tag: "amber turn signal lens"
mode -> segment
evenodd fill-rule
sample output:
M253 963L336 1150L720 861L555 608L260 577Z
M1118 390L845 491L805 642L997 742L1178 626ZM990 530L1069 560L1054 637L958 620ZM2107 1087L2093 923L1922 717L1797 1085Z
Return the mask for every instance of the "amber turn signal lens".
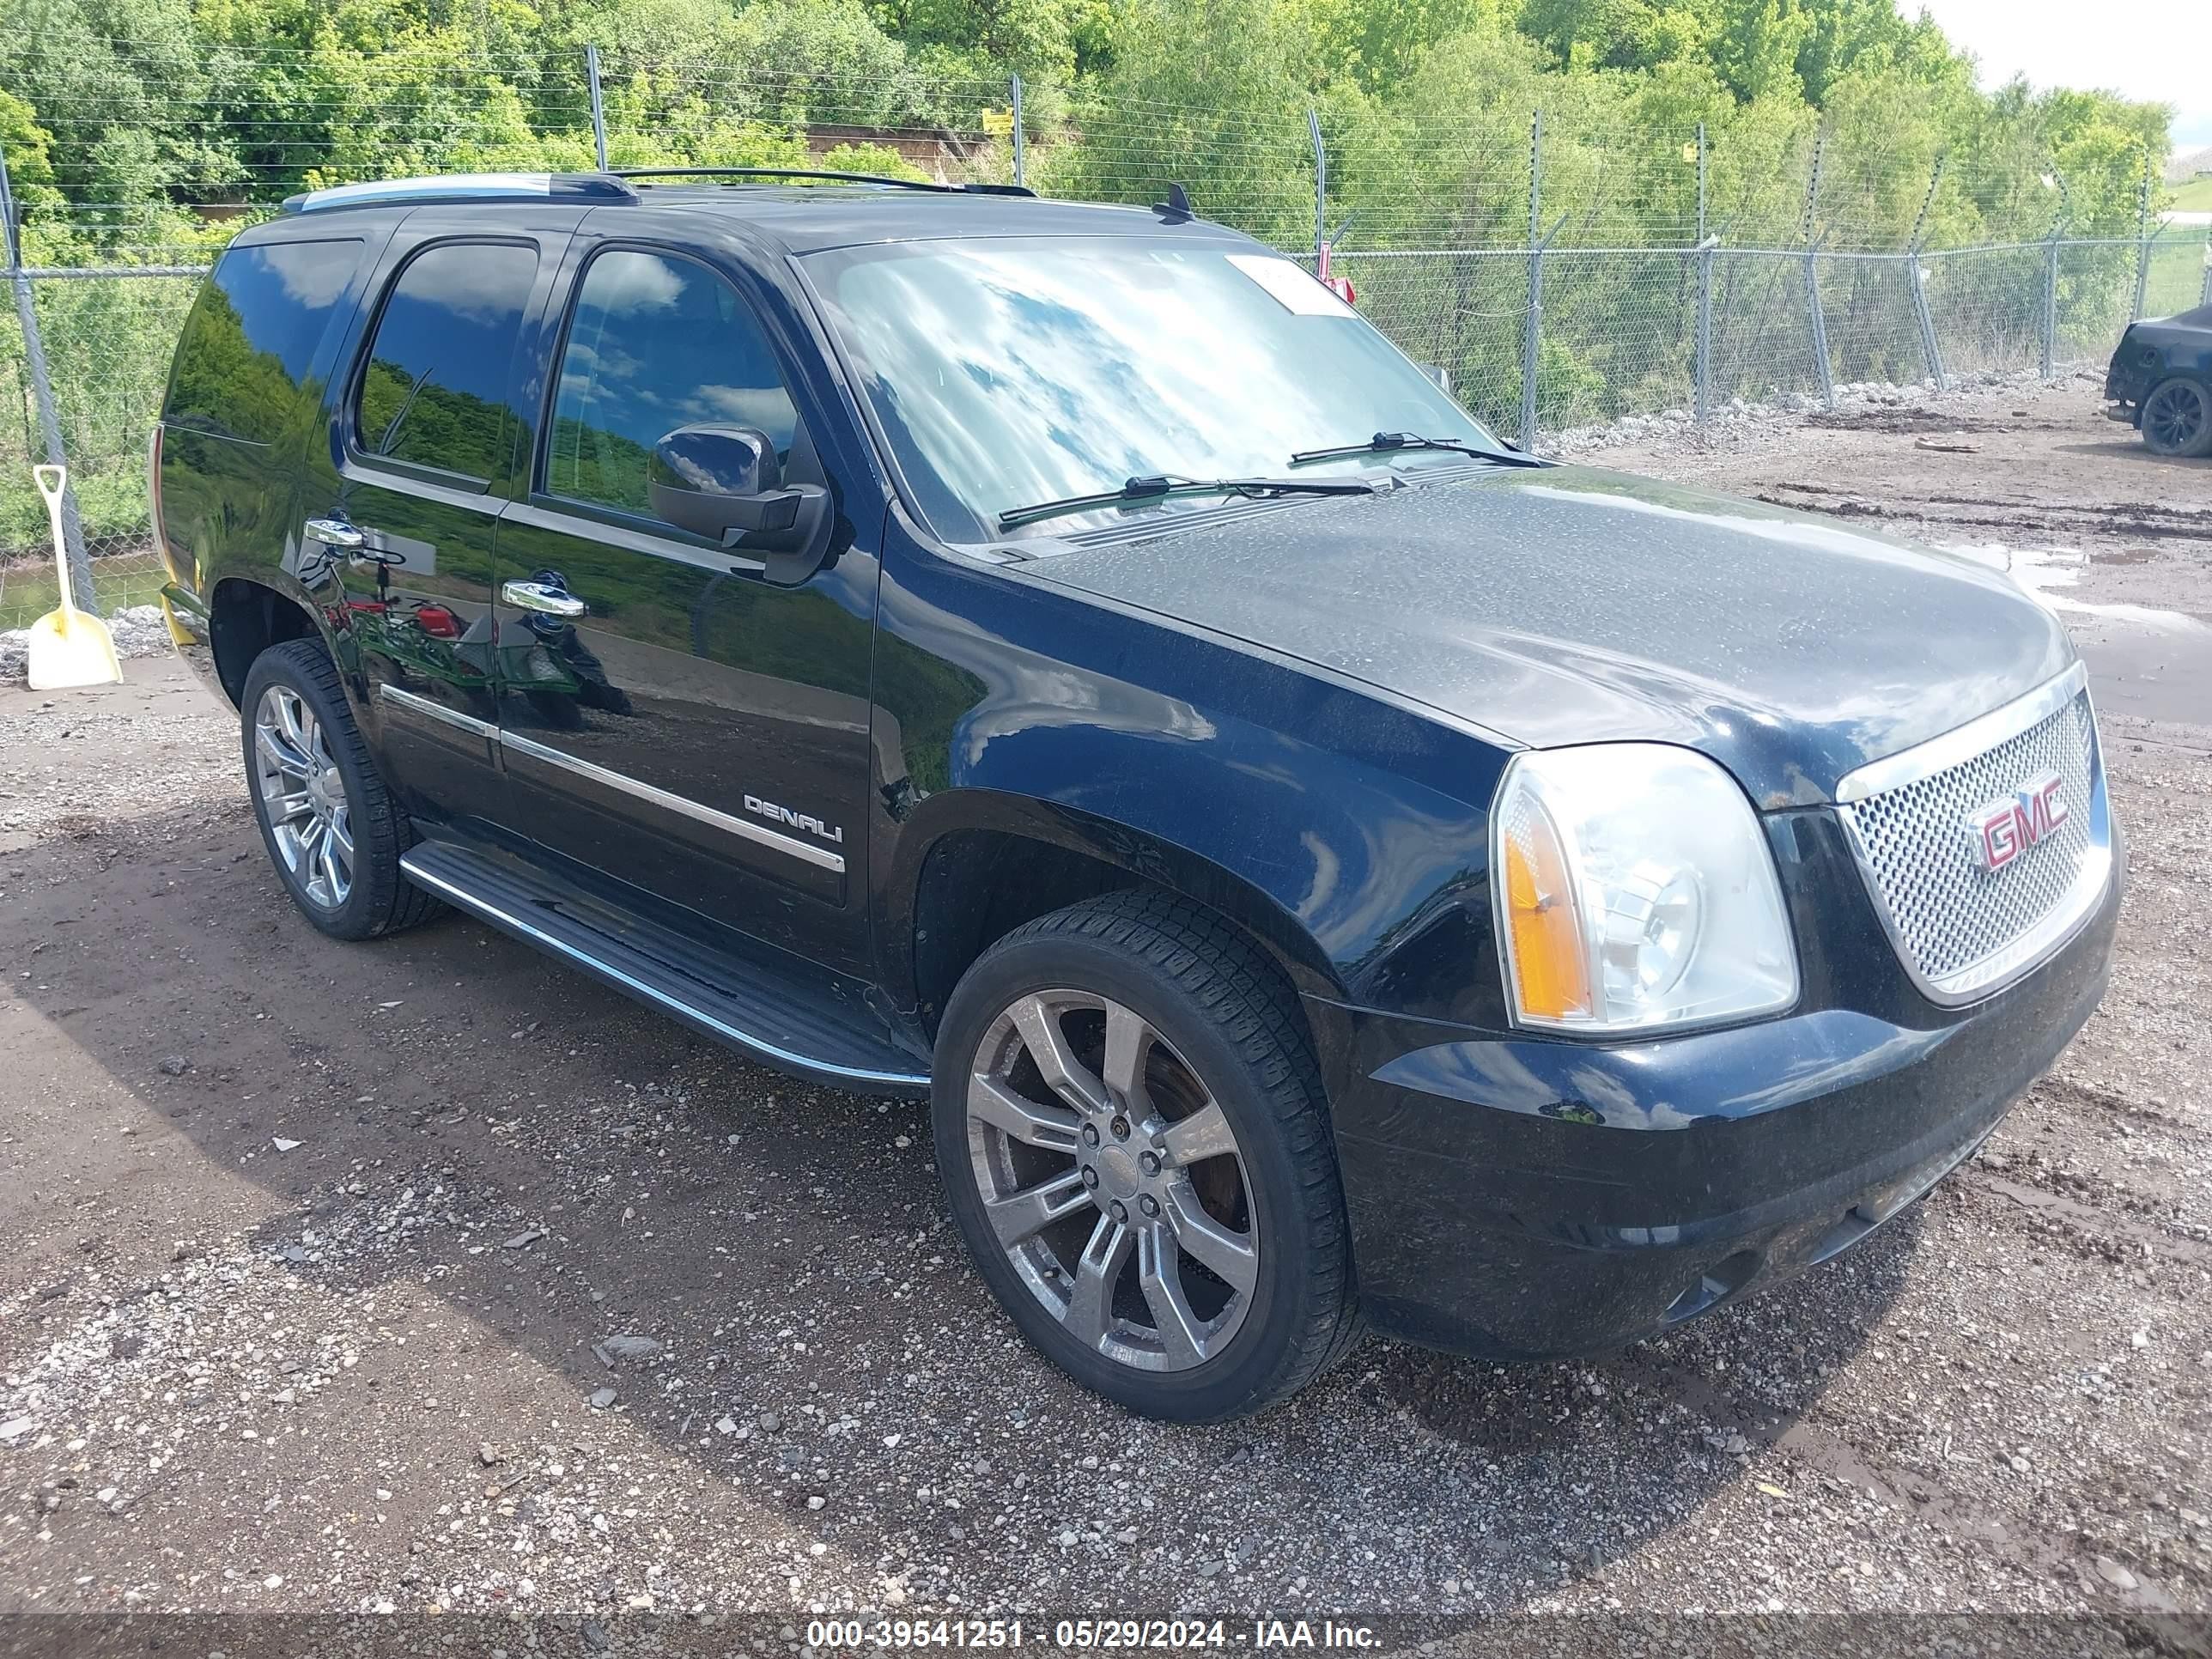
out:
M1518 1006L1523 1014L1555 1021L1589 1016L1593 1012L1588 963L1565 849L1554 827L1542 810L1531 807L1516 813L1502 837L1512 969L1516 982Z

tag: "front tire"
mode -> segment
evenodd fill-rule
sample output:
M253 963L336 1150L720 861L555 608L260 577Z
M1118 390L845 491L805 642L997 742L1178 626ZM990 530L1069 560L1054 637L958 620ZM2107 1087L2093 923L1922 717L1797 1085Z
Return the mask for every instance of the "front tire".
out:
M404 879L398 860L411 838L359 733L331 659L319 639L301 639L274 645L258 657L248 672L240 700L244 760L252 805L270 859L298 908L323 933L342 940L363 940L415 925L436 908L434 900Z
M1203 1422L1254 1413L1297 1391L1352 1348L1359 1333L1346 1217L1322 1090L1294 995L1265 957L1219 918L1188 901L1126 892L1077 905L1024 926L983 953L950 998L938 1037L933 1102L935 1148L954 1215L980 1273L1031 1343L1082 1385L1149 1418Z
M2181 458L2212 457L2212 387L2202 380L2179 375L2158 384L2144 399L2140 424L2145 447L2158 455Z

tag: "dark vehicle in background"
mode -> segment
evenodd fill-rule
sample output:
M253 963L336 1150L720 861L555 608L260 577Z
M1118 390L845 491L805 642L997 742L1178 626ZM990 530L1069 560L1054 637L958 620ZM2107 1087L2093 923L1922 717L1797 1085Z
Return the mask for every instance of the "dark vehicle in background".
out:
M244 767L272 863L307 918L337 939L388 934L449 903L763 1060L828 1085L928 1100L948 1201L981 1276L1035 1345L1085 1384L1145 1413L1198 1420L1254 1410L1310 1382L1366 1328L1498 1359L1572 1355L1647 1337L1852 1247L1970 1155L2094 1008L2106 980L2123 868L2082 666L2053 617L1983 568L1774 508L1523 455L1503 446L1340 300L1287 258L1184 210L1085 207L975 189L745 178L659 183L592 174L422 181L318 192L231 244L184 330L154 457L157 522L195 659L240 715Z
M2110 417L2136 426L2148 449L2159 455L2194 458L2212 457L2212 304L2173 316L2134 322L2126 330L2109 366L2104 397L2111 403Z

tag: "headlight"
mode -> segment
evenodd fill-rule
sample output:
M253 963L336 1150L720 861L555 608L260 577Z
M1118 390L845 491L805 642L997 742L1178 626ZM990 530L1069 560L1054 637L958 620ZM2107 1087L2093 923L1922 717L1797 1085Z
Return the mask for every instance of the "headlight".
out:
M1622 743L1520 753L1510 763L1493 810L1492 882L1513 1009L1521 1024L1595 1035L1738 1018L1783 1009L1796 1000L1797 969L1772 859L1753 806L1729 773L1700 753L1666 744Z

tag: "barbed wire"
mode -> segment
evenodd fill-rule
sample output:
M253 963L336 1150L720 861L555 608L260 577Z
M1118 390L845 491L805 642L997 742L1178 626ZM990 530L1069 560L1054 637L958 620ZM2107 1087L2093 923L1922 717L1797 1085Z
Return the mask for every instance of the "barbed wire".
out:
M1809 407L1838 383L2027 373L2100 358L2136 309L2154 315L2212 300L2212 248L2203 228L2157 234L2137 201L2076 216L2068 181L2023 151L1939 157L1917 140L1825 145L1813 125L1765 137L1610 128L1581 117L1547 118L1533 146L1535 112L1481 106L1444 125L1383 118L1351 125L1324 110L1319 156L1304 106L1218 107L1043 87L1024 100L1025 178L1045 194L1145 204L1182 183L1201 213L1310 260L1319 234L1340 235L1334 270L1355 282L1360 310L1491 425L1527 440L1636 414L1683 419L1730 404ZM133 74L171 76L178 59L137 43L104 42L118 70L104 86L38 85L38 54L13 56L0 78L50 131L80 135L127 126L144 134L155 160L133 171L83 147L47 158L57 183L27 203L25 254L103 609L143 602L167 580L148 536L143 464L176 334L204 268L237 230L273 214L286 194L314 185L459 168L567 169L592 165L589 87L580 52L349 53L325 61L299 48L214 43L174 97L152 103L122 85ZM917 68L821 75L711 62L711 45L600 53L607 141L616 163L685 165L704 156L821 155L842 143L896 152L878 159L951 181L1013 179L1012 81ZM43 510L27 479L42 450L15 319L0 317L0 629L46 609ZM261 80L232 91L196 76L241 67Z
M1211 107L1086 87L1034 88L1029 161L1040 180L1077 196L1126 199L1168 182L1183 182L1232 222L1276 229L1322 161L1331 173L1326 215L1358 219L1359 236L1379 245L1506 246L1526 239L1529 197L1559 246L1686 246L1712 233L1737 246L1813 240L1827 248L1899 248L1919 229L1926 246L1959 246L2092 228L2063 223L2063 190L2048 165L2014 144L1942 158L1918 137L1823 144L1811 116L1779 132L1623 131L1602 112L1566 112L1547 120L1533 170L1527 137L1532 112L1471 106L1447 126L1415 127L1387 109L1370 119L1326 113L1330 154L1310 154L1304 102L1287 92L1279 106ZM52 217L91 233L106 197L196 210L275 200L303 184L388 175L395 163L433 170L584 154L589 137L588 82L580 48L437 38L379 52L213 39L189 63L173 41L80 38L67 49L106 55L102 75L83 82L63 72L58 50L34 40L9 57L0 80L52 128L133 125L170 151L132 173L88 151L54 157L54 172L76 205ZM1010 80L915 64L851 66L817 72L727 61L735 33L695 41L615 44L599 54L611 145L659 145L682 161L716 124L759 123L813 146L816 129L848 125L904 154L943 143L928 165L947 177L1005 171L1001 158L968 154L995 145L981 118L1012 105ZM184 82L151 100L127 83L156 76ZM1823 164L1808 226L1799 223L1817 155ZM246 86L218 85L217 71L246 72Z

